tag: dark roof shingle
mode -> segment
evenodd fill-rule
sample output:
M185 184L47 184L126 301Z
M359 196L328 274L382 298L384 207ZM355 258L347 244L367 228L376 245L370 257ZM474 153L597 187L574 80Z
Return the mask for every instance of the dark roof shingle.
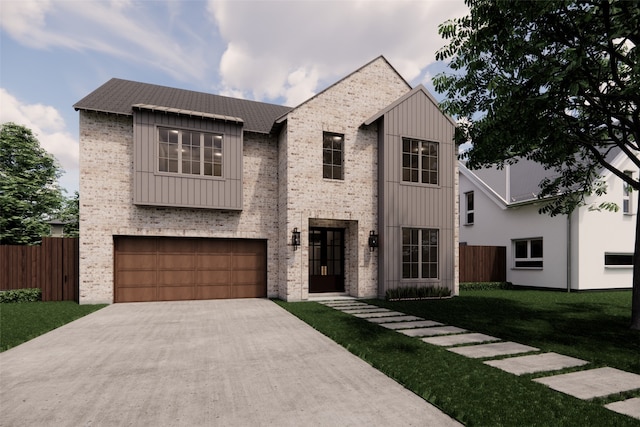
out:
M244 129L248 131L266 134L270 133L276 119L290 111L289 107L235 98L138 82L113 78L73 105L76 110L85 110L127 115L133 115L132 105L137 104L146 104L183 110L188 110L211 114L236 117L241 118L244 122Z

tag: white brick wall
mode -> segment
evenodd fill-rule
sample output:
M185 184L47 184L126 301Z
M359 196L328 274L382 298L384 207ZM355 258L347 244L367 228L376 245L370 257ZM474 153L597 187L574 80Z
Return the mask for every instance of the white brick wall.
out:
M377 130L375 126L361 127L364 121L411 90L406 83L383 58L379 58L344 79L292 111L287 117L286 142L280 149L280 164L281 178L285 172L288 179L280 181L281 242L289 239L294 226L302 232L302 246L297 252L288 247L280 260L282 282L286 291L279 295L288 300L305 300L308 296L308 236L310 221L321 220L342 221L346 226L345 290L351 295L359 297L377 297L377 252L368 252L368 238L370 229L378 231L377 208ZM328 180L322 178L322 141L323 131L345 134L344 153L344 180Z
M132 118L98 113L80 112L80 130L81 134L80 155L81 174L80 196L80 303L113 303L113 235L137 235L268 239L267 269L268 297L278 296L278 280L277 261L280 250L277 244L277 148L274 140L255 134L245 134L243 166L244 170L244 210L240 212L199 209L185 209L133 206L133 129Z

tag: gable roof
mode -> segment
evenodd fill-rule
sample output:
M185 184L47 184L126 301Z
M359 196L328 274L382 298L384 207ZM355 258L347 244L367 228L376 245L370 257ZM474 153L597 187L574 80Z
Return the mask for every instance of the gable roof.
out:
M429 91L421 84L420 84L403 96L398 99L388 106L378 112L373 116L368 119L363 123L366 125L370 125L381 117L389 111L402 103L407 99L414 95L415 93L420 92L424 93L431 102L441 111L438 105L437 101ZM455 121L449 116L443 113L442 113L452 125L456 126Z
M292 109L289 107L187 90L113 78L72 106L77 110L93 111L125 115L133 115L133 107L191 115L221 119L227 118L238 123L243 122L245 131L269 134L276 119Z
M286 112L276 119L275 123L280 124L286 121L288 113L306 104L336 86L350 77L355 74L379 60L383 60L395 73L406 85L409 90L412 87L393 66L389 62L383 55L380 55L339 80L318 93L299 104L295 107Z

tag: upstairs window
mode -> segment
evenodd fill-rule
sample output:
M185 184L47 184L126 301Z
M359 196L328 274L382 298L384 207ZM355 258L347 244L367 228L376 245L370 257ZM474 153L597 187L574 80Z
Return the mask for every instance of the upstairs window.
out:
M438 279L439 230L434 229L402 228L402 249L403 253L402 264L402 279Z
M465 198L465 209L466 213L465 222L466 225L470 225L474 224L474 192L472 191L464 194Z
M158 171L179 174L222 177L223 151L223 135L195 131L191 131L160 127L158 131Z
M408 138L402 138L402 181L407 182L438 185L438 143Z
M537 238L533 239L513 240L514 256L514 268L524 268L543 269L543 238Z
M632 214L631 197L632 187L627 183L623 181L623 193L622 208L623 214L630 215ZM633 179L633 171L624 171L624 174Z
M343 180L343 158L344 136L345 135L327 132L323 132L323 178L330 179Z

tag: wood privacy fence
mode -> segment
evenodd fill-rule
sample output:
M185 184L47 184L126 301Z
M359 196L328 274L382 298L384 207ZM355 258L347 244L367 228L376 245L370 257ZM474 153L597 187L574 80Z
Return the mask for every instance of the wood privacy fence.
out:
M9 290L29 288L41 288L43 301L79 301L79 238L57 238L47 237L42 239L41 245L0 245L0 290Z
M488 246L474 246L460 245L459 257L460 261L459 270L459 282L502 282L506 281L506 247Z

